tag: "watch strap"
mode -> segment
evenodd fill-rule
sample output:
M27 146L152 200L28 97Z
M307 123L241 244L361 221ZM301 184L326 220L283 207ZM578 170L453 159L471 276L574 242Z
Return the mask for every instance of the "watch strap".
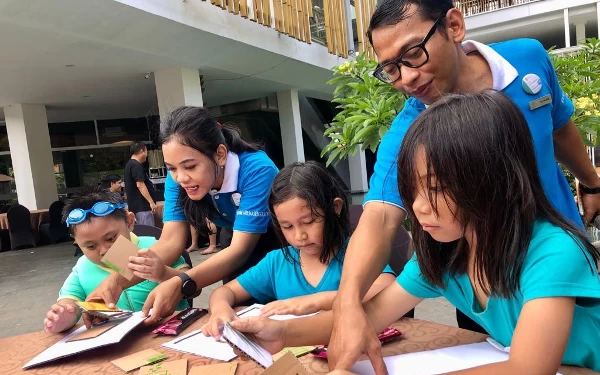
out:
M600 187L590 188L581 183L579 183L579 191L585 194L599 194L600 192Z

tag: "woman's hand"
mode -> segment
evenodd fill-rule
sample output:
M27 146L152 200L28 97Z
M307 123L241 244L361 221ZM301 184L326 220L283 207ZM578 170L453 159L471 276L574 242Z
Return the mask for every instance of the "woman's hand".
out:
M289 314L299 316L308 314L320 311L320 309L316 306L313 296L301 296L282 300L274 301L267 304L261 309L261 316L268 317L275 315L280 315Z
M164 281L166 274L166 268L162 259L153 251L149 249L140 249L136 257L129 257L128 268L134 271L135 276L159 283Z
M241 332L248 334L264 348L269 352L273 354L277 353L285 347L286 337L285 326L285 322L261 317L247 317L249 318L238 319L231 322L231 326Z
M144 325L151 325L156 323L163 318L169 316L174 312L177 305L183 297L181 289L182 285L182 280L178 277L173 277L159 284L148 296L142 310L142 315L147 317L152 308L152 315L144 321Z
M211 313L211 316L208 322L201 327L202 331L205 336L213 336L216 340L220 340L222 332L221 327L227 322L231 322L239 318L233 310L230 307L228 311Z
M48 312L44 321L44 332L51 333L56 333L61 332L74 326L79 318L79 308L72 304L53 304Z

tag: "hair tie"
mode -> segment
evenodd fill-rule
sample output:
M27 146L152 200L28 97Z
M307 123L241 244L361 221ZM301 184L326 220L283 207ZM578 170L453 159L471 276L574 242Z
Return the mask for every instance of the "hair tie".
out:
M222 125L221 123L217 121L218 126L219 126L221 129Z

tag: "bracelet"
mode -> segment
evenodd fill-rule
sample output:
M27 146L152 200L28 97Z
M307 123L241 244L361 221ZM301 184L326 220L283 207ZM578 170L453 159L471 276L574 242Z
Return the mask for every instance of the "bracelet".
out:
M581 183L579 185L579 191L585 194L599 194L600 192L600 187L591 188L586 186Z

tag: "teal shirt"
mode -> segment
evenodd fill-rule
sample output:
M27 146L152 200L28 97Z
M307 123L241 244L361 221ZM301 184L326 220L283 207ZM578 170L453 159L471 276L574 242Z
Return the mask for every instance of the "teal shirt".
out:
M77 301L84 301L89 294L96 289L101 282L115 271L108 268L100 266L92 262L85 255L80 257L69 276L68 276L59 292L59 299L73 299ZM141 311L145 301L150 292L159 284L145 279L142 282L124 290L119 299L116 305L119 309L134 311ZM158 241L153 237L137 237L132 234L131 239L139 248L147 248ZM177 269L185 267L189 267L183 258L181 257L170 267ZM189 306L186 300L181 300L176 309L181 311Z
M242 287L255 299L260 303L264 304L276 300L280 300L324 292L338 290L341 278L345 249L345 244L336 257L333 257L319 283L315 286L311 285L305 278L299 263L299 250L292 247L290 253L295 262L293 263L285 259L283 249L271 251L255 266L251 268L237 278ZM388 264L382 272L395 274Z
M600 282L596 265L591 270L590 263L586 258L591 259L588 252L582 249L576 241L561 229L546 221L537 221L534 226L532 239L524 260L520 282L520 289L514 298L508 299L490 296L485 310L481 309L475 298L468 275L445 275L445 289L431 286L422 276L415 257L409 261L397 281L408 293L420 298L432 298L442 296L485 329L493 338L505 346L510 346L517 322L523 305L532 299L558 297L575 297L576 301L572 327L567 347L562 362L566 365L574 365L600 371Z

